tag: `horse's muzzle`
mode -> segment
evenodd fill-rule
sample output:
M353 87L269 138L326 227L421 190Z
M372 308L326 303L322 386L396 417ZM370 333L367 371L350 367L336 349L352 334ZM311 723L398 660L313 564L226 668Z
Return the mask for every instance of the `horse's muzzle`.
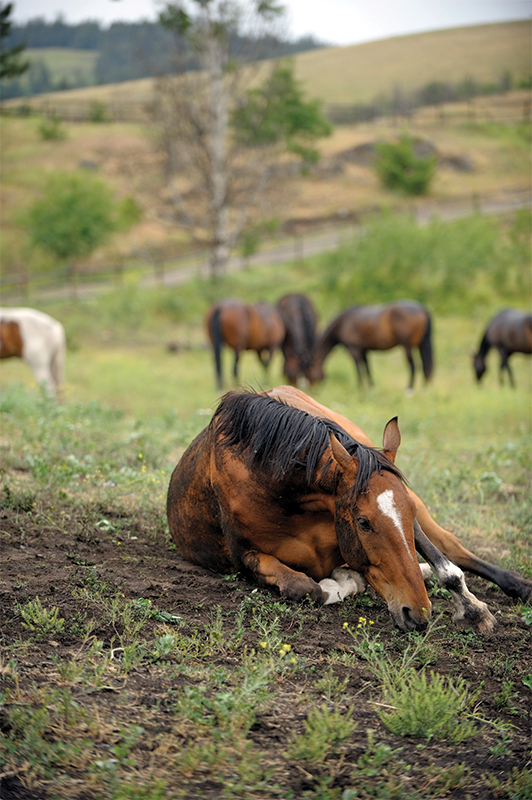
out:
M416 631L422 631L426 629L431 615L431 608L427 610L423 609L421 614L414 612L409 606L402 606L399 610L395 611L389 609L396 627L405 632Z

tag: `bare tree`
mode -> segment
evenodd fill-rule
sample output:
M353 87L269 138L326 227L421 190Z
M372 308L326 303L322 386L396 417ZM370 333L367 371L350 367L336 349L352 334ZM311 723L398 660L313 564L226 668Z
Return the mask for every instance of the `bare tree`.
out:
M281 126L277 125L277 134L265 140L248 131L246 136L234 135L234 125L246 125L245 110L257 102L250 87L260 79L268 81L279 65L265 57L272 57L272 47L278 40L284 9L272 0L184 0L166 6L160 21L176 35L176 75L160 77L157 82L156 120L160 147L164 155L165 172L169 193L179 224L186 226L197 240L207 245L210 251L210 269L212 278L223 274L230 252L245 226L251 209L255 208L270 177L272 157L287 140ZM267 114L272 110L266 103L260 113Z

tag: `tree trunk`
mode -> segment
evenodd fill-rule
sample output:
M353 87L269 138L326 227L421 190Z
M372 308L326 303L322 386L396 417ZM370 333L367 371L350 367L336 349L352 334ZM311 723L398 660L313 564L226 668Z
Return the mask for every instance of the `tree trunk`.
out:
M225 62L224 55L221 51L222 45L216 37L210 35L207 45L207 62L211 80L210 110L211 114L211 178L212 182L211 203L211 213L213 238L210 263L211 277L216 278L225 274L230 249L229 238L227 195L228 181L227 146L226 140L228 127L228 101L223 68Z

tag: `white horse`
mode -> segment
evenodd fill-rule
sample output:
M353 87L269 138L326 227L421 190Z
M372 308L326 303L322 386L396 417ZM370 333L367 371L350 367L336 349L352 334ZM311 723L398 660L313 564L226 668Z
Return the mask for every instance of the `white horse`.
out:
M64 373L66 350L66 342L64 329L61 323L44 313L30 308L0 308L0 359L12 357L20 357L30 366L38 383L43 384L49 393L59 396L64 382Z

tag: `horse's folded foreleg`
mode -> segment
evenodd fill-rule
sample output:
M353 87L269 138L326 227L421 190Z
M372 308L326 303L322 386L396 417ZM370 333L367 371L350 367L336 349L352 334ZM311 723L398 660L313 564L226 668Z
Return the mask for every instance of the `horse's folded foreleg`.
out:
M315 580L303 573L292 569L273 556L252 550L248 550L240 555L243 566L252 573L258 583L264 586L277 586L282 597L297 601L307 596L314 601L323 604L327 597Z
M472 626L480 632L490 632L495 624L495 619L489 610L486 604L476 598L467 588L462 570L450 561L434 546L423 532L418 522L415 521L414 526L415 544L418 551L431 565L437 576L440 586L448 590L452 596L456 610L452 621Z
M368 584L361 574L357 572L344 567L339 567L334 569L329 578L322 579L318 584L327 595L324 605L331 604L342 601L347 597L365 591Z

